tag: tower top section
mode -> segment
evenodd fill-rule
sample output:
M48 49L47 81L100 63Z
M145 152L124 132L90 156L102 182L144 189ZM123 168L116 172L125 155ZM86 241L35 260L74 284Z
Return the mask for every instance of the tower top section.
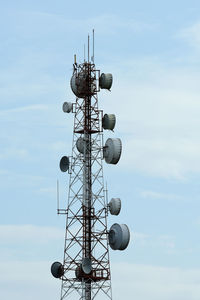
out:
M90 37L88 34L88 58L86 62L85 55L85 44L84 47L84 62L82 63L77 63L77 59L76 54L74 55L73 74L70 81L70 85L73 92L78 98L83 98L93 96L102 89L105 89L110 90L112 85L113 79L113 77L111 73L104 73L100 74L100 70L96 70L94 60L94 28L93 31L93 52L91 58L90 57Z

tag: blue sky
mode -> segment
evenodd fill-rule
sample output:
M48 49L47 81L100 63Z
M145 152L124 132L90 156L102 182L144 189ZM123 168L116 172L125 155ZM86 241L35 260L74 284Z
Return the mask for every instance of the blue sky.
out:
M60 291L60 283L51 276L49 268L53 261L62 260L65 219L56 215L56 180L59 179L61 192L61 205L64 206L67 198L68 176L59 171L58 164L61 156L71 154L73 116L62 113L62 102L76 100L70 89L69 82L72 72L73 56L75 52L80 63L83 58L83 46L87 41L87 34L95 28L95 58L97 66L103 72L112 72L114 78L112 92L102 91L99 96L99 106L106 113L114 113L117 117L115 133L105 132L105 139L109 137L120 137L123 144L123 153L120 161L116 166L104 165L104 173L108 186L109 198L120 197L122 201L122 211L119 217L110 217L109 226L116 222L128 224L131 230L131 242L129 248L123 252L110 251L112 272L113 300L119 300L125 295L127 299L172 300L196 300L200 298L199 278L200 272L200 198L200 137L199 133L200 93L200 1L124 1L120 3L113 1L79 1L75 3L67 1L19 1L1 2L0 61L0 186L1 190L0 235L0 293L1 299L29 300L36 299L59 299Z

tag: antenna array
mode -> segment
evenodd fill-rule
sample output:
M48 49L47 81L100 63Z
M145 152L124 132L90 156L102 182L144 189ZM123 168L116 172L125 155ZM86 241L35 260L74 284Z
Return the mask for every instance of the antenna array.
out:
M96 69L94 62L94 29L93 31L93 54L90 62L89 43L89 34L88 37L88 61L85 61L85 46L84 49L84 62L80 64L77 63L75 54L73 68L73 72L70 83L72 91L76 97L76 101L73 103L64 101L63 108L64 113L74 113L74 125L73 132L72 153L71 157L63 156L60 161L60 171L69 173L69 186L68 203L66 209L58 209L58 214L66 214L66 230L63 263L58 262L54 262L51 267L51 272L54 277L61 279L61 300L66 299L83 299L87 300L108 298L112 300L110 263L109 258L109 245L114 250L124 250L128 245L130 238L130 233L127 225L114 223L108 231L107 227L107 218L109 213L112 215L119 215L121 208L121 200L113 197L108 204L104 186L103 169L103 159L109 164L117 164L120 158L122 149L122 144L120 138L109 138L103 146L103 130L113 130L116 122L116 118L114 114L103 114L103 111L98 108L98 93L103 89L111 90L113 78L111 73L102 73Z

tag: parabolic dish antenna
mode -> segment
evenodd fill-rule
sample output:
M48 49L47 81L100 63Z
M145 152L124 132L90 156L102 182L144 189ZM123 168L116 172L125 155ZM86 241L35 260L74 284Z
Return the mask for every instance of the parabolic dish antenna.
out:
M96 90L96 84L94 78L91 79L93 79L90 84L89 86L88 83L88 79L87 81L88 74L84 72L79 72L78 74L74 74L71 78L70 84L73 92L76 96L80 98L84 98L86 94L93 94Z
M114 114L106 114L103 117L102 122L102 126L105 130L109 129L107 130L113 130L115 126L116 120L116 118Z
M82 137L79 137L76 142L76 146L78 151L83 154L84 152L84 141Z
M109 203L108 206L109 206L109 210L112 216L113 215L119 215L121 208L121 202L120 198L112 198Z
M112 86L113 78L113 77L111 73L102 73L99 79L99 85L101 89L106 89L110 90L111 86Z
M129 243L130 237L130 232L128 226L124 224L120 224L116 223L112 225L109 231L109 243L110 247L114 250L125 250Z
M70 113L72 110L72 103L70 102L64 102L63 105L62 109L63 107L63 112L68 113Z
M82 269L85 274L90 274L90 273L92 269L91 260L88 258L83 258L82 263Z
M107 140L105 144L104 151L104 153L103 154L106 162L109 164L117 164L120 158L122 149L122 144L120 139L118 138L111 138L107 139Z
M59 278L63 276L64 274L64 270L63 265L59 262L54 262L51 267L51 271L52 275L56 278Z
M71 88L73 92L76 96L80 98L84 97L85 83L85 81L84 74L80 73L78 75L74 74L71 78L70 84L71 86Z
M63 173L64 172L68 171L69 167L69 157L65 156L63 156L60 161L60 169Z

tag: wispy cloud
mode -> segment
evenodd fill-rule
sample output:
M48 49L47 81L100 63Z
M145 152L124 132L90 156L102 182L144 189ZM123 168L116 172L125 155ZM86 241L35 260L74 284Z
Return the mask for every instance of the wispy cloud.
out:
M23 300L27 299L27 294L29 300L34 300L36 296L39 299L48 297L49 300L59 298L60 290L60 280L55 280L52 276L50 272L50 267L52 262L44 261L27 262L23 261L5 261L0 263L0 267L1 271L0 278L0 295L1 299L8 299Z
M17 107L16 108L4 109L0 110L0 114L15 113L21 112L32 111L36 111L47 110L48 108L48 106L40 104L36 104L38 105L29 105Z
M30 225L0 225L0 236L1 242L5 244L5 243L9 244L25 242L23 243L48 243L54 241L59 240L64 237L63 236L63 230L60 229L55 227L42 226Z
M194 24L180 30L178 34L176 35L180 38L184 40L191 46L199 50L200 48L200 21L199 21L195 23Z
M124 296L131 299L133 295L139 300L143 300L148 298L150 300L157 300L161 298L164 300L178 300L176 299L188 300L189 299L196 300L200 297L199 280L200 270L198 269L167 268L163 267L147 265L138 265L125 263L113 264L113 286L114 296L116 300L123 298Z
M123 148L122 157L120 161L121 165L132 170L136 170L149 175L182 180L186 179L192 173L200 173L200 142L198 129L200 125L199 115L200 107L199 95L200 91L199 84L200 76L199 72L186 69L173 68L155 61L151 64L138 61L130 63L134 66L134 73L130 69L127 74L126 81L121 75L113 87L111 96L105 95L104 105L107 112L116 113L117 118L117 122L115 130L115 136L123 135ZM142 79L140 73L141 67L145 75ZM116 106L116 99L120 99L119 100ZM134 76L133 80L130 75Z
M120 262L112 264L112 279L113 295L114 299L119 300L123 298L131 299L134 297L140 300L161 300L175 300L179 299L184 300L199 300L200 294L199 283L200 273L200 269L187 269L164 267L140 264L127 263L120 261ZM48 261L27 262L23 261L19 262L12 262L6 261L0 263L0 267L2 271L0 275L0 280L1 284L0 295L2 299L6 298L8 299L23 300L27 299L27 294L29 295L29 299L31 300L48 297L49 300L59 298L61 281L51 277L50 268L52 262ZM78 298L72 296L71 299L74 300ZM12 289L7 287L12 285Z
M61 35L65 32L71 33L71 28L73 28L73 32L79 32L87 29L91 30L91 28L98 28L98 33L108 35L119 32L117 30L125 30L129 32L138 33L145 31L154 30L157 26L155 22L154 24L146 22L146 20L142 21L135 17L130 18L125 18L114 13L109 13L97 14L93 17L88 17L76 18L76 16L72 18L67 17L54 13L35 11L18 11L15 15L17 14L19 21L15 29L20 35L24 35L28 37L31 35L33 38L40 33L40 36L47 35L57 34ZM21 25L26 22L27 26L25 27ZM57 32L59 27L59 33Z
M155 235L142 233L134 232L132 233L132 237L135 243L135 247L145 247L150 250L150 249L154 248L159 249L164 249L165 252L169 254L170 252L172 255L172 250L175 251L176 251L175 246L175 242L176 240L174 236L166 235L165 234L161 235Z
M156 191L147 190L145 191L141 191L140 195L144 198L146 199L150 199L153 200L151 199L158 200L176 201L179 200L177 201L183 200L183 197L176 194L170 194L170 193L168 194L156 192Z

